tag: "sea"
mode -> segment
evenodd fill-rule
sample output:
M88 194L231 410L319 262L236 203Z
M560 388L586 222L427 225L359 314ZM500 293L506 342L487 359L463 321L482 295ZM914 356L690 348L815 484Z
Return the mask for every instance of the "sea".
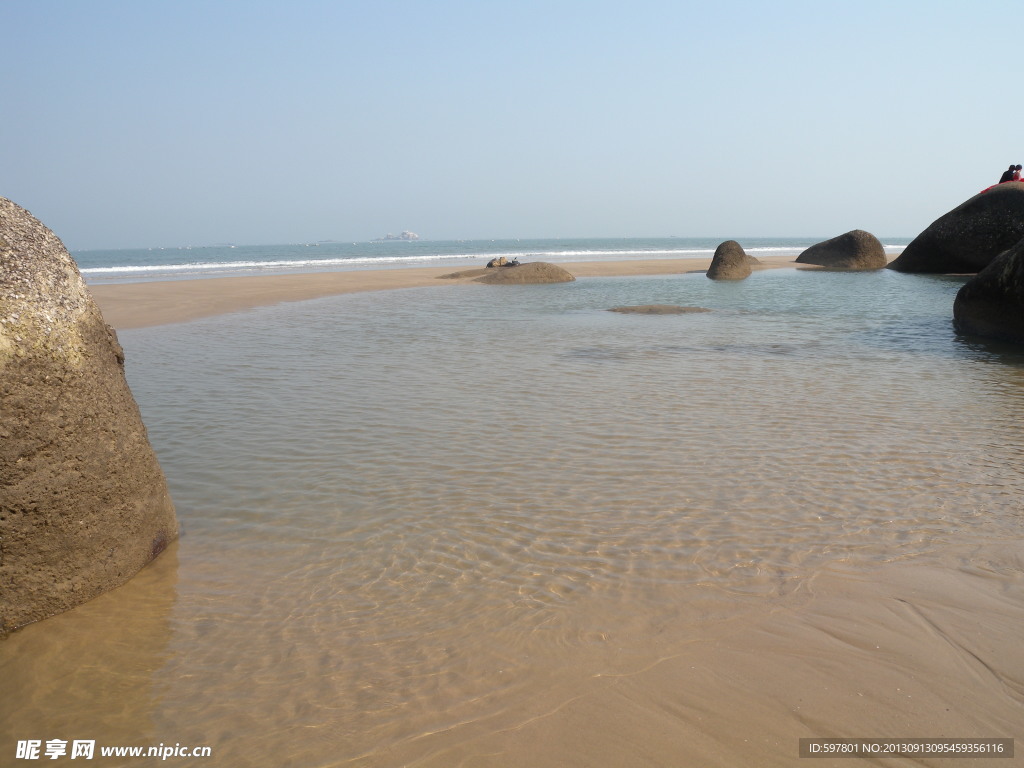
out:
M578 261L622 261L665 258L680 259L709 259L724 238L615 238L599 239L402 240L398 239L354 243L329 241L286 245L221 245L194 247L77 251L73 254L87 282L130 282L248 275L433 266L460 268L482 266L494 257L558 263ZM740 242L751 256L796 256L809 246L826 238L743 238ZM888 253L896 254L910 241L905 238L887 238L883 242Z
M962 277L781 268L756 272L741 282L710 281L701 273L583 278L571 283L530 286L452 285L325 297L177 324L120 331L127 375L176 504L183 537L129 583L63 615L26 627L0 643L0 764L12 764L25 741L93 741L98 765L293 766L798 766L799 738L1012 738L1024 735L1024 659L1018 647L1024 600L1024 351L957 335L950 320ZM710 256L714 241L668 240L323 244L75 254L88 281L109 281L481 262L499 254L548 261ZM614 307L656 303L702 307L702 314L634 315L609 312ZM160 747L170 757L99 758L101 746ZM809 240L744 241L748 253L798 252ZM905 764L952 766L975 763L919 755Z

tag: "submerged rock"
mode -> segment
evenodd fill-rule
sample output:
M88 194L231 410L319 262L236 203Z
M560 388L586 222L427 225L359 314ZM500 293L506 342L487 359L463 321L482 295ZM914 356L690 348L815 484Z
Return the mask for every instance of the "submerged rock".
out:
M712 262L706 274L708 278L716 280L735 280L747 278L752 272L752 265L761 263L757 259L748 255L739 243L733 240L729 240L720 244L716 250Z
M480 276L488 274L490 271L486 268L474 268L472 269L459 271L438 276L437 279L454 280Z
M0 481L0 634L75 606L126 581L178 536L178 527L164 477L153 452L123 371L124 356L113 329L106 325L75 264L60 240L31 214L7 199L0 198Z
M652 314L676 314L699 313L710 312L711 310L701 307L657 304L649 305L624 306L611 308L607 311L621 313Z
M1007 182L993 187L971 198L932 223L907 246L898 258L888 265L892 270L914 273L977 273L984 269L998 255L1017 243L1024 235L1024 182Z
M996 257L987 267L961 287L954 302L954 327L960 333L981 336L1024 345L1024 238L1014 246Z
M872 233L857 229L811 246L802 252L796 259L797 263L812 264L837 269L864 270L875 270L884 268L888 262L882 243Z
M476 278L476 282L488 284L535 284L569 282L574 281L575 277L564 269L553 264L542 262L532 262L513 266L506 266L499 269L488 270L488 274L481 277Z

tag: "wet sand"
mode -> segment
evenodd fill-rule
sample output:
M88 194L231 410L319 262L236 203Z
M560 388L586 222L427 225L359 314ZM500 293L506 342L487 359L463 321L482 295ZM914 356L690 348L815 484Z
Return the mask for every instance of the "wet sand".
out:
M445 276L460 271L450 267L426 267L265 276L253 276L170 281L91 285L90 289L108 323L117 329L139 328L191 320L291 301L299 301L346 293L469 283L472 277L444 280ZM706 272L711 259L652 259L639 261L608 261L559 264L576 277L638 276ZM816 269L810 265L797 265L789 256L764 258L756 269L795 267Z
M334 708L357 692L332 686L334 670L275 646L275 633L265 643L279 673L294 679L322 709L252 694L243 705L210 702L207 691L224 673L207 669L189 686L177 666L194 673L202 641L172 616L178 544L130 583L66 614L24 629L5 641L4 683L20 695L0 703L0 741L11 751L16 739L80 735L109 744L173 743L213 745L213 766L485 766L491 768L582 768L586 766L829 766L880 765L955 768L979 764L977 759L915 755L890 760L800 759L800 738L1016 739L1014 756L981 765L1024 766L1020 740L1024 721L1024 658L1018 641L1022 618L1020 551L1003 550L1016 573L907 564L824 572L786 599L740 600L713 589L665 590L678 612L669 620L618 616L599 603L579 609L593 631L570 638L572 661L559 646L530 656L530 668L506 682L497 668L486 673L494 688L466 705L457 685L442 682L401 703L401 717L360 717L364 730L351 732Z
M990 763L998 766L1024 765L1020 736L1024 713L1024 660L1015 637L1023 617L1021 600L997 573L894 564L868 572L859 570L823 572L790 599L745 605L720 596L692 594L679 612L690 616L659 635L649 627L628 641L635 668L615 658L615 638L602 638L609 674L598 672L569 686L565 669L547 669L550 697L541 716L505 711L500 718L454 723L449 732L431 733L392 745L385 764L462 765L501 766L784 766L919 765L956 767L977 764L977 759L917 754L884 760L800 758L800 739L1016 739L1014 755ZM706 625L699 619L701 609L729 617ZM581 664L594 663L584 652Z

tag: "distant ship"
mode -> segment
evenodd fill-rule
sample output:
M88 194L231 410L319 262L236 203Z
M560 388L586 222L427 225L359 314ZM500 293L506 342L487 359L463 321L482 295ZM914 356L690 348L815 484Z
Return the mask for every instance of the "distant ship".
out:
M396 235L389 233L385 236L381 238L378 238L374 241L387 241L391 240L414 241L419 239L419 235L409 231L403 231L400 235Z

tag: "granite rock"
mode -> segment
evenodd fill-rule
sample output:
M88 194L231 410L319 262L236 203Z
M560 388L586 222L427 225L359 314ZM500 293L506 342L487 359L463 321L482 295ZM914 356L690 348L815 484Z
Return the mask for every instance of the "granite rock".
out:
M752 265L760 263L757 259L748 255L739 243L733 240L729 240L720 244L716 250L710 266L706 274L708 278L716 280L737 280L747 278L752 272Z
M962 286L954 301L954 327L960 333L985 337L1024 345L1024 238L1015 245L995 258L988 266Z
M812 264L835 269L864 270L875 270L884 268L888 262L882 243L871 233L857 229L811 246L802 252L796 259L796 263Z
M976 273L981 271L998 255L1017 243L1024 235L1024 182L1007 182L990 188L976 195L936 220L914 239L895 260L888 265L893 270L912 273Z
M123 373L124 354L112 328L106 325L73 260L59 239L31 214L7 199L0 198L0 635L75 606L125 582L177 537L178 528L167 486Z

